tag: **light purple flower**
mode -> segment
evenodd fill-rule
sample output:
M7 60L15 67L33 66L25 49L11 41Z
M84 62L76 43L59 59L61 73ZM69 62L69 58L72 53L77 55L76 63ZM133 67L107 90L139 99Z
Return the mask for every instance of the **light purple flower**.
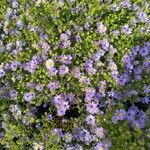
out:
M26 93L23 97L25 101L29 102L35 98L35 93L33 92L28 92L30 93Z
M63 65L61 65L59 69L59 73L60 75L64 75L68 73L69 72L69 68L67 66Z
M57 81L51 81L48 85L48 89L51 91L55 90L59 88L59 82Z
M92 115L88 115L85 120L86 120L87 124L92 125L92 126L95 125L95 117Z
M93 102L88 102L90 103L86 104L86 110L91 114L97 114L99 111L98 107L96 103L92 101Z
M128 25L124 25L121 30L121 31L127 35L131 34L132 33L132 29L131 28L130 29Z

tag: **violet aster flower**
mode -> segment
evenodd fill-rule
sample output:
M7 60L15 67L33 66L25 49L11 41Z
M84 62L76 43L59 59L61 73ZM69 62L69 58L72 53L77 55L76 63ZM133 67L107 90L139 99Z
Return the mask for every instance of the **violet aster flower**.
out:
M117 110L115 111L115 115L117 119L118 120L122 120L126 119L126 111L122 109Z
M137 16L139 20L139 21L143 22L147 22L148 21L148 17L146 13L144 11L140 10L141 11L137 11Z
M48 120L52 120L53 119L52 114L50 114L47 116Z
M60 36L60 40L63 41L67 41L69 38L67 34L66 33L62 33Z
M144 87L144 92L146 93L150 93L150 85L146 85L148 86Z
M100 41L100 44L102 48L103 49L107 51L109 51L110 44L109 43L108 39L104 39Z
M62 129L60 128L54 128L53 130L56 134L58 137L62 137Z
M88 115L85 120L86 120L87 124L94 126L95 124L95 117L92 115Z
M128 82L130 81L130 77L128 73L126 73L122 74L119 78L119 84L123 86Z
M43 91L43 86L41 84L37 84L35 87L36 90L40 92Z
M76 42L81 42L81 37L78 35L75 36Z
M86 22L84 26L85 29L88 30L89 30L90 26L89 22Z
M44 42L46 41L42 42L41 46L45 53L46 52L50 51L50 45L46 42Z
M16 24L17 24L17 28L18 26L21 30L22 29L24 25L22 21L23 20L18 20Z
M33 92L28 92L30 93L26 93L23 97L25 101L29 102L35 98L35 93Z
M71 64L72 56L70 55L64 55L57 58L61 60L59 61L62 62L62 63L68 65L66 64Z
M126 119L131 121L132 120L133 120L135 115L139 112L138 108L135 106L133 105L128 109Z
M93 102L88 102L90 103L86 104L86 110L91 114L96 114L100 111L99 110L96 103L92 101Z
M90 79L82 75L79 79L79 82L89 85L87 84L90 84Z
M53 81L48 84L48 89L51 91L55 90L59 88L59 82L57 81Z
M55 107L57 107L57 114L58 116L62 116L65 115L65 114L67 110L68 108L69 110L69 103L64 101L63 103L59 104Z
M65 133L63 136L64 139L66 143L70 143L72 140L72 135L69 133Z
M109 139L105 139L101 142L104 144L105 148L109 148L112 144L112 143Z
M96 136L100 138L104 138L105 136L105 130L101 127L102 128L97 127L95 130L95 132Z
M64 75L68 73L69 72L69 68L67 66L63 65L61 65L59 69L59 73L60 75Z
M104 50L100 49L95 53L93 54L92 58L94 61L98 61L101 57L102 56L104 56L105 52Z
M85 69L89 74L94 75L96 73L96 69L93 68L93 62L90 58L89 60L86 60L86 62L84 64Z
M54 76L58 73L58 69L57 71L55 67L51 67L48 71L50 72L48 73L52 76Z
M71 70L71 74L75 77L73 78L80 78L81 74L80 69L78 67L74 67L72 71Z
M150 98L149 97L145 97L141 99L141 102L144 104L148 104L150 102Z
M97 144L94 148L94 150L108 150L108 148L105 148L104 144L101 142Z
M5 133L4 132L0 132L0 140L4 137Z
M91 88L88 88L87 87L85 96L84 101L86 102L90 102L96 93L95 89Z
M2 69L0 69L0 78L4 77L5 75L5 71Z
M127 35L128 35L132 33L132 29L130 29L128 25L124 25L122 28L122 32L126 34Z
M15 0L13 0L12 5L13 8L18 8L19 5L17 1Z
M71 43L70 40L66 40L68 41L63 41L62 43L62 47L65 48L66 48L70 47Z
M11 51L13 46L13 44L12 43L8 43L6 46L6 49L7 51Z
M19 62L15 61L13 61L10 65L10 67L12 71L16 71L17 68L19 64Z
M16 98L18 93L16 92L18 91L12 90L9 92L9 94L11 98L12 99Z
M145 56L149 55L150 51L150 45L149 47L143 46L140 50L139 52L142 57L147 57Z
M131 123L132 128L133 127L140 128L140 129L145 127L145 121L143 120L133 120Z
M69 93L68 92L67 97L69 101L70 105L75 105L77 102L77 98L76 100L75 94L71 93Z
M107 27L101 22L99 23L97 23L97 28L98 32L102 35L106 33L107 29Z

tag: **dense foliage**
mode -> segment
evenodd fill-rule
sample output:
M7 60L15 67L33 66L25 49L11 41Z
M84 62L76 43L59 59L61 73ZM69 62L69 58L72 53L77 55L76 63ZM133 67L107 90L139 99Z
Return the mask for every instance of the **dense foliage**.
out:
M150 0L0 0L0 124L0 150L71 150L146 150L150 149L150 64Z

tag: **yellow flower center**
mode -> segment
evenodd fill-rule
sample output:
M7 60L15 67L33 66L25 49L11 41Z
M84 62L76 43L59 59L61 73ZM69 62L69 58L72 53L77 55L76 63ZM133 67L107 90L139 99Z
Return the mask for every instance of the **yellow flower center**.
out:
M99 150L104 150L104 147L100 147Z
M46 66L48 69L54 66L54 64L53 60L49 59L46 61Z
M120 117L124 115L121 113L118 114L119 118Z

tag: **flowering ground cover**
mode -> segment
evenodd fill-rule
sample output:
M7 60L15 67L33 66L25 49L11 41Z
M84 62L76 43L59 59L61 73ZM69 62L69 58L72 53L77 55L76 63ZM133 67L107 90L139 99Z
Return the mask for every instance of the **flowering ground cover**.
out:
M0 0L0 150L150 150L150 0Z

